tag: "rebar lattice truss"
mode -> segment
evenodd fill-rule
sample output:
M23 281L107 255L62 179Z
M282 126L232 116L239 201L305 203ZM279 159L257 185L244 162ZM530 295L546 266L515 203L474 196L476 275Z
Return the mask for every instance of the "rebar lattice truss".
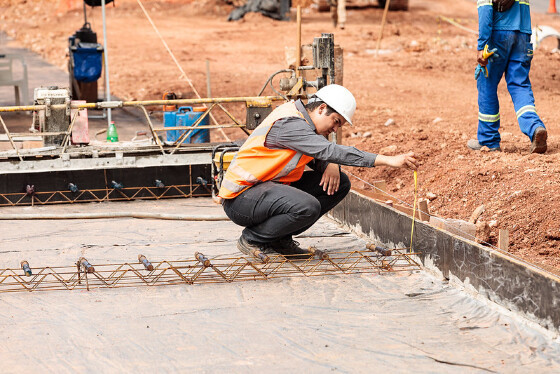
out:
M209 283L225 283L245 281L267 280L286 277L306 277L348 274L361 274L420 270L420 265L410 256L416 253L407 253L407 249L396 249L388 256L368 250L333 252L320 252L319 256L315 255L303 260L297 260L278 254L268 257L266 263L253 258L241 257L221 256L210 259L197 251L193 260L149 262L144 255L138 255L139 263L91 265L85 258L80 258L75 266L32 268L27 261L22 261L22 269L0 269L0 292L63 290L149 286L157 286L185 284L189 285Z
M189 198L195 195L198 197L207 197L211 196L211 192L208 187L197 184L191 185L170 185L162 188L141 186L142 187L125 187L118 189L114 188L86 189L75 192L67 191L57 191L35 192L31 195L25 192L17 193L0 193L0 206L41 205L68 203L98 202L109 201L155 200L171 198Z

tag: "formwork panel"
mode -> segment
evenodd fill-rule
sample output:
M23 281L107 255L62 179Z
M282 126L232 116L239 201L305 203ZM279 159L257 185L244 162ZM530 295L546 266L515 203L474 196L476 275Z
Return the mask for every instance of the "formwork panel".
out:
M182 197L211 196L211 172L210 165L198 164L194 165L166 166L135 168L76 170L32 173L6 174L0 174L0 206L65 203L117 200L152 199ZM71 185L76 188L73 192Z
M459 237L422 222L415 221L415 230L413 244L414 252L420 252L419 257L424 266L440 273L446 278L459 282L473 291L555 332L560 331L560 278L512 255ZM412 218L394 209L352 191L331 213L332 217L353 229L389 246L409 246L412 222Z

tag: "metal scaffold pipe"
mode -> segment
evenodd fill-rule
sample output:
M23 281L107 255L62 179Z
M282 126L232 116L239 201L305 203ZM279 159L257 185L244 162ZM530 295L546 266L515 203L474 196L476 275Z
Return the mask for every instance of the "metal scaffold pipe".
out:
M106 25L106 1L102 0L102 9L103 29L104 49L103 56L104 54L105 70L105 79L106 99L107 103L111 101L110 86L109 75L108 52L107 34ZM107 124L109 125L112 120L111 111L111 107L107 107Z
M189 105L221 103L231 103L271 101L286 101L280 96L259 96L257 97L241 97L219 98L187 99L165 100L126 101L112 101L93 103L70 103L70 109L93 109L116 108L139 106L180 105ZM29 106L20 106L0 107L0 112L32 111L45 110L47 105L31 105ZM67 104L54 104L49 107L54 110L67 109Z
M108 212L106 213L77 213L55 214L48 213L32 214L4 214L0 215L0 220L57 220L80 219L104 219L127 218L150 219L173 220L196 221L225 221L230 219L224 215L199 215L177 214L138 212Z

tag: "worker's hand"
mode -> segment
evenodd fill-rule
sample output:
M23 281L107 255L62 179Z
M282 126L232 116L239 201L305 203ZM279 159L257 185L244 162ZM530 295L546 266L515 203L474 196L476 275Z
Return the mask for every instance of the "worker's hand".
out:
M388 166L396 168L408 168L414 170L418 169L418 161L415 157L415 154L412 152L408 152L410 153L393 156L377 155L374 166Z
M488 63L488 59L484 58L483 55L484 51L482 50L481 50L477 52L477 60L478 64L479 64L484 67L485 65L486 67Z
M324 171L320 182L320 186L322 186L324 191L326 191L328 195L332 195L338 191L340 182L340 172L338 164L329 163Z

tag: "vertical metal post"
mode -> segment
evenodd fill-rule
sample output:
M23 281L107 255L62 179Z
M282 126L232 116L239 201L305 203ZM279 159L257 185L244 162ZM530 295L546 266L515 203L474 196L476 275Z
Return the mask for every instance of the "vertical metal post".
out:
M210 70L210 66L209 61L210 60L206 59L206 69L207 87L207 97L210 98L212 97L211 92L211 87Z
M102 0L102 8L103 30L104 52L105 74L105 80L106 80L105 84L106 92L106 101L111 101L109 77L108 51L107 39L106 22L106 14L105 10L106 6L106 1ZM108 127L112 120L111 115L111 108L108 108L107 111Z
M297 27L297 43L296 54L295 71L296 77L300 77L300 73L299 69L301 62L301 5L298 5L297 8L297 19L296 17L297 23L296 21Z
M376 56L378 56L382 37L387 15L391 0L387 0L385 4L385 6L383 14L379 33L376 48Z

